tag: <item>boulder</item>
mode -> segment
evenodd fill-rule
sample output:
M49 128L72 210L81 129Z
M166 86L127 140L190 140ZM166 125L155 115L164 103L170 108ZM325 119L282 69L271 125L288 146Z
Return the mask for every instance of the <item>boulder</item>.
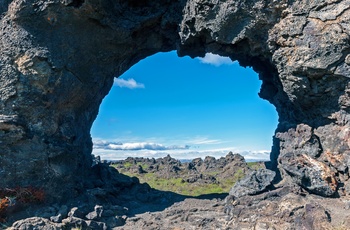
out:
M276 175L277 174L273 171L266 169L261 169L250 172L246 177L236 183L231 189L229 193L229 195L230 195L237 198L248 195L255 195L263 192L267 190L269 187L272 188L272 183Z

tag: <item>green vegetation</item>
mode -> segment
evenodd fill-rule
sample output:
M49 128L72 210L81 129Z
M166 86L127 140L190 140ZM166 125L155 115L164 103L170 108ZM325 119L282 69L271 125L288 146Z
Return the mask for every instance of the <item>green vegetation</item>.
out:
M203 184L199 185L198 183L189 183L185 181L181 178L171 178L167 179L158 177L155 173L148 173L139 175L130 175L130 172L129 176L134 176L138 177L141 183L145 183L149 184L153 188L158 190L167 191L171 191L179 194L191 196L197 196L206 194L219 193L227 193L232 186L229 180L222 182L218 184Z
M264 168L263 162L247 162L247 164L250 169L257 170L261 168Z
M243 178L245 175L242 169L238 169L236 173L234 174L233 179L234 183L235 183L239 180Z
M216 177L220 173L216 171L212 171L202 175L205 176L215 176L218 181L218 183L189 183L182 179L183 175L179 175L174 178L163 178L158 176L157 173L151 172L141 174L134 172L130 172L133 170L129 170L132 165L131 163L124 163L124 169L119 168L118 170L125 175L139 178L140 183L147 183L153 188L158 190L174 192L183 195L192 196L196 196L217 193L228 193L233 185L240 179L244 177L243 169L238 169L236 173L232 177L228 178L222 178ZM149 166L146 164L135 164L137 165L141 165L143 169L147 170ZM132 166L135 167L135 165Z
M133 166L134 165L130 162L124 162L123 166L128 169L129 168Z
M156 160L142 159L129 159L124 161L120 161L111 166L116 168L122 174L132 177L137 177L141 183L146 183L151 187L158 190L169 191L188 196L195 196L206 195L216 193L228 193L234 184L241 179L251 170L256 170L265 167L263 162L245 162L238 158L235 161L219 159L217 160L209 158L201 161L192 162L192 166L187 163L182 163L175 159L168 156L165 158L161 158Z
M143 167L141 168L146 169L150 166L148 164L144 163L137 163L137 165Z
M132 163L130 162L124 162L123 165L124 168L128 170L132 167L136 166ZM144 169L146 169L150 166L148 164L144 163L138 163L135 165L140 166Z

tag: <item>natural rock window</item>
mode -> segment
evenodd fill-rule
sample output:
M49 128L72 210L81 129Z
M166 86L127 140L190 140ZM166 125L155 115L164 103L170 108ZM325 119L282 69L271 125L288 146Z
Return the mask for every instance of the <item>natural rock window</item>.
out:
M178 58L176 52L159 53L140 61L115 81L111 91L102 102L99 113L91 131L94 144L93 155L100 155L102 159L112 160L123 159L130 156L135 157L163 157L168 154L178 159L188 159L209 156L224 157L229 151L238 152L245 156L247 160L269 160L272 143L272 137L277 125L277 114L273 105L258 96L261 84L256 73L250 68L243 68L236 62L232 62L229 58L209 53L203 58L192 59L188 57Z
M271 169L281 173L282 178L297 184L309 192L325 196L343 196L350 192L349 169L350 147L349 138L350 75L349 60L349 24L350 10L348 1L285 1L244 0L240 1L145 1L141 4L134 1L65 1L13 0L0 3L1 20L0 27L0 135L1 187L31 186L44 187L52 199L83 190L87 185L84 180L90 176L92 163L90 128L97 115L100 103L113 85L113 77L121 75L140 60L156 53L174 50L181 56L199 57L211 52L239 61L242 66L252 66L262 81L260 96L275 105L280 118L273 144Z

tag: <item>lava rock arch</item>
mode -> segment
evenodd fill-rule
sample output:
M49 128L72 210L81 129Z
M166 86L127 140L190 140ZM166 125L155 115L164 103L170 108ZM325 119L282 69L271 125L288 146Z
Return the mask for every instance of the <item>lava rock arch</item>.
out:
M208 52L228 56L233 60L238 60L242 66L252 66L263 82L260 96L274 104L279 115L279 125L276 131L271 156L271 170L280 171L282 179L299 185L311 192L324 196L336 196L350 194L349 171L350 158L349 95L350 57L349 36L350 1L286 0L279 1L271 0L163 0L159 1L113 0L6 0L0 4L1 19L0 24L0 187L33 186L44 187L52 197L60 197L85 188L92 170L92 142L89 132L101 102L112 86L114 79L140 60L157 52L176 50L180 56L188 55L192 57L203 56Z

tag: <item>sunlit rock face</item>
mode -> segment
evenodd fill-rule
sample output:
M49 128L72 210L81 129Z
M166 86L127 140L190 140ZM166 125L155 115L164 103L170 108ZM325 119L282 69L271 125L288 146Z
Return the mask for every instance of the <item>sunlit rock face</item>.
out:
M279 115L279 125L276 131L271 156L271 168L281 172L282 179L296 183L313 193L325 196L345 195L350 192L349 174L350 154L349 98L350 54L349 44L350 22L350 1L335 1L301 0L297 1L249 0L178 0L146 1L126 0L15 0L0 2L0 43L0 187L32 186L43 187L54 197L77 193L86 187L92 163L90 128L97 115L100 103L113 84L113 78L119 76L140 60L157 52L176 50L180 56L188 55L192 57L203 56L208 52L228 56L233 60L238 60L242 66L252 66L263 82L260 96L275 105Z

